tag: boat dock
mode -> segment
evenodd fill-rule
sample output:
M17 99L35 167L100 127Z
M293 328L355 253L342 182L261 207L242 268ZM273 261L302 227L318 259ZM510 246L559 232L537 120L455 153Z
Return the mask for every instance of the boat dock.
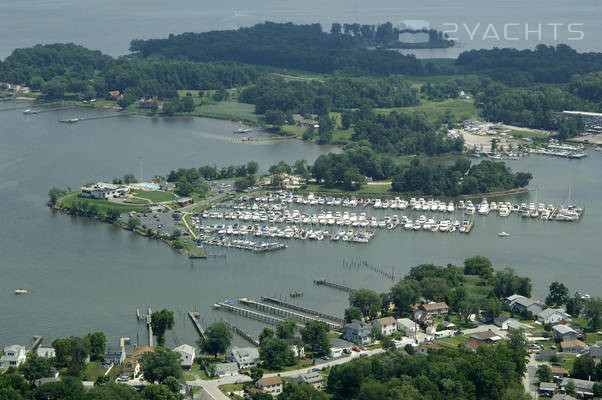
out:
M466 234L470 233L471 229L473 228L474 224L473 220L470 220L466 226L464 231L459 231L462 233L466 233Z
M188 312L188 316L189 316L201 338L205 338L205 334L204 330L200 324L198 320L199 313L195 312Z
M153 346L154 344L154 340L152 328L152 310L149 306L146 313L148 314L145 314L141 313L139 308L137 308L136 312L136 316L138 321L144 320L146 325L147 325L149 341L149 346Z
M223 302L219 302L214 305L214 307L220 310L228 311L242 316L247 318L257 320L269 324L273 325L277 325L284 320L283 319L251 310L247 309Z
M316 279L318 280L314 280L314 284L317 285L327 286L333 288L343 291L347 292L351 292L355 290L349 287L342 285L330 282L325 279Z
M256 339L246 332L237 326L234 325L225 319L223 319L224 324L231 330L246 340L250 343L257 347L259 347L259 340Z
M39 336L37 335L33 337L34 341L31 348L28 351L36 350L39 347L42 342L44 338L43 336Z
M336 322L341 324L344 323L344 319L318 311L292 304L273 297L261 296L262 301L272 303L301 312L311 315L317 316L326 319Z
M285 318L291 318L297 321L304 323L312 321L318 321L326 323L330 330L340 329L342 323L337 323L321 318L314 316L310 316L293 311L288 309L276 307L271 305L262 303L246 298L241 298L237 301L242 304L249 307L255 308L259 310Z

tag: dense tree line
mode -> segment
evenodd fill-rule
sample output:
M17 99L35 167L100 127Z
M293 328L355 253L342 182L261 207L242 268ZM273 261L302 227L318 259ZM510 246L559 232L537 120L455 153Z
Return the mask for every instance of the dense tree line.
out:
M602 71L596 72L584 75L574 75L571 80L568 87L570 92L578 96L583 99L597 104L595 111L602 112Z
M583 74L600 71L602 63L602 53L579 53L565 44L559 44L555 46L548 46L540 44L533 50L520 50L507 48L501 49L497 48L486 50L473 50L461 53L456 62L462 72L471 72L488 75L495 80L500 81L512 86L524 86L534 82L547 83L568 83L574 74Z
M356 79L333 77L324 81L314 80L309 82L293 81L288 82L280 78L266 78L261 80L256 84L244 90L241 95L241 101L255 105L257 113L262 114L269 110L279 110L285 113L316 114L324 116L329 110L358 108L362 106L373 107L404 107L418 104L416 92L403 78L391 76L387 78L376 79L362 78Z
M422 164L417 160L413 160L412 164L393 178L392 185L393 191L423 195L435 195L456 196L462 194L473 194L507 190L526 186L532 178L531 174L522 172L514 173L502 162L483 161L471 167L470 161L463 158L456 161L454 165L448 167L443 165L431 166Z
M526 358L527 352L526 341L521 334L516 332L509 336L517 338L495 345L479 347L476 352L463 348L432 351L427 355L407 356L395 351L391 351L365 359L357 359L350 362L332 367L327 383L327 390L337 399L385 400L390 399L459 399L489 399L493 400L512 399L520 400L531 398L523 392L521 380L526 367Z
M238 65L232 62L200 63L181 60L168 60L164 58L155 57L142 60L128 57L114 58L72 43L62 44L37 45L27 49L17 49L0 64L0 81L27 84L34 90L40 90L50 97L62 98L66 92L79 93L85 98L104 97L109 90L118 90L123 93L128 89L136 89L139 96L159 97L161 99L178 97L176 90L185 89L219 89L242 86L256 81L264 73L255 67Z
M232 61L251 64L266 65L325 73L343 71L359 74L381 75L398 74L418 74L439 72L441 67L430 62L419 61L413 56L407 56L387 50L370 50L363 48L363 41L350 35L329 34L323 31L320 24L303 25L268 22L237 30L217 31L202 33L185 33L178 35L171 34L167 39L133 40L129 48L133 53L145 57L160 55L173 59L184 57L193 61Z

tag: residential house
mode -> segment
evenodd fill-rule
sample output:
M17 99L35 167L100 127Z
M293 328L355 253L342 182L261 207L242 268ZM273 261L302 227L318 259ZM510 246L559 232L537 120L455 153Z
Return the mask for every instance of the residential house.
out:
M292 121L295 125L300 126L310 126L315 128L319 128L319 125L317 120L317 115L313 114L312 113L311 118L306 118L299 114L293 114L292 117L293 121Z
M557 354L555 350L542 350L535 357L537 361L551 361L555 359L559 361L562 361L563 357L561 354Z
M12 345L10 346L4 347L2 357L0 357L0 368L18 367L20 365L26 360L26 351L24 346L20 345Z
M174 351L179 353L181 358L181 366L188 369L192 367L196 354L196 349L192 346L187 344L183 344L176 347L175 346Z
M215 374L221 378L222 377L233 376L237 376L239 375L237 363L231 362L229 363L220 363L216 364L214 368Z
M124 347L119 345L111 345L107 348L104 359L104 363L107 364L121 365L126 357L126 352Z
M428 354L428 350L438 350L442 348L436 343L431 343L433 344L424 344L420 346L419 347L416 351L415 353L418 354L422 354L424 355Z
M512 318L511 318L506 321L505 325L506 325L508 330L512 329L521 330L530 330L531 328L530 326L522 323L516 319Z
M395 318L391 317L385 317L383 318L376 319L372 321L373 326L375 326L380 331L382 335L387 336L391 335L397 331L397 322Z
M36 351L38 355L39 356L43 358L49 359L55 357L55 349L52 347L38 347Z
M305 352L304 347L301 343L301 339L299 338L288 338L287 341L289 347L297 357L301 359L305 357Z
M130 377L134 377L138 375L140 371L140 364L137 358L133 357L126 357L123 363L123 368L122 375Z
M539 387L539 392L540 396L545 397L553 397L556 392L557 388L557 387L556 383L540 382Z
M425 329L430 326L434 326L434 320L432 316L426 311L421 309L417 309L412 312L411 319L418 324L421 328Z
M531 299L524 296L515 294L516 295L509 296L504 302L505 306L508 311L512 311L521 314L526 311L529 311L535 315L539 314L543 309L541 305L537 300Z
M567 353L581 354L585 352L589 349L588 345L578 340L565 340L567 341L563 341L560 343L562 350L562 352Z
M282 393L283 386L283 382L279 375L272 377L266 377L259 379L256 383L256 387L261 390L273 396L276 396Z
M589 357L595 360L601 360L602 358L602 342L596 342L596 344L591 346L590 345L589 353Z
M114 91L109 91L106 97L107 100L111 100L113 101L117 100L122 97L120 91L118 90L112 90Z
M537 314L537 321L543 324L555 324L563 320L568 322L570 319L570 315L559 309L548 308Z
M597 382L592 381L577 379L567 378L563 378L563 379L560 385L562 391L565 392L566 386L571 379L575 385L576 389L578 395L585 397L593 398L593 385Z
M454 330L455 327L456 329L456 325L452 322L443 320L439 325L447 329L448 330Z
M237 364L239 369L251 368L257 366L259 362L259 353L257 348L251 347L240 348L233 345L228 351L226 357L226 361L230 363L233 362Z
M362 345L370 344L372 342L371 333L372 326L365 322L357 320L353 320L351 323L347 324L343 327L343 333L342 338L350 341L357 344Z
M448 314L449 309L448 305L444 302L432 302L434 303L429 303L420 305L418 309L426 311L429 315L434 316L443 316Z
M350 351L354 345L350 342L342 339L331 339L330 342L330 357L336 358L337 357L341 357L343 353L345 350Z
M487 344L494 343L502 339L501 338L501 337L494 332L490 330L487 331L477 332L470 335L469 337L475 340L476 341L480 342L480 344Z
M559 324L552 327L554 339L557 341L561 341L576 340L577 338L577 332L570 327L566 325Z
M414 337L415 334L419 327L416 322L415 322L408 318L399 318L401 319L397 319L397 330L405 333L406 336L410 337Z
M151 109L153 106L153 104L156 104L158 109L162 108L163 106L163 102L159 100L153 99L142 99L138 101L139 108L144 109Z
M147 352L154 352L156 348L155 346L143 346L135 345L134 350L132 357L137 358L137 359Z
M469 337L465 345L468 348L475 350L481 345L485 343L484 342L478 339L477 339L470 337Z
M317 371L314 371L299 375L298 377L294 377L290 379L290 383L297 384L304 382L313 386L318 390L322 390L324 387L324 379L322 375Z
M500 315L493 320L494 325L498 326L499 328L503 330L507 330L508 328L507 321L511 318L505 315Z

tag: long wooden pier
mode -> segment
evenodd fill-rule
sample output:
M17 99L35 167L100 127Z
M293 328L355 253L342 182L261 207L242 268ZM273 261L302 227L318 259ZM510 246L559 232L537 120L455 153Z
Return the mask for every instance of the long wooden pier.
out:
M228 311L248 318L253 319L269 324L273 325L277 325L284 320L283 319L273 316L251 310L240 307L230 304L222 302L215 303L215 307L221 310Z
M148 312L146 316L146 322L148 330L149 340L149 346L154 346L154 339L152 327L152 311L150 307L149 306L148 311Z
M199 322L197 317L198 313L190 312L188 312L188 316L189 316L201 338L205 339L205 333L202 327Z
M225 319L223 319L224 324L225 324L234 332L246 340L250 343L257 347L259 347L259 340L258 340L240 328L234 325Z
M34 336L34 341L31 348L30 347L29 351L35 350L39 347L42 342L44 337L42 336Z
M318 280L314 280L314 284L317 285L321 285L326 286L340 290L347 292L351 292L355 290L355 289L342 285L330 282L325 279L316 279Z
M240 298L238 301L242 304L249 307L255 308L262 311L282 317L287 318L291 318L297 321L304 323L312 321L318 321L326 323L331 330L340 328L341 324L313 316L310 316L293 311L288 309L277 307L267 304L262 303L252 300L245 298Z
M276 298L265 296L261 296L262 301L272 303L291 309L302 312L308 314L316 316L336 322L340 323L344 323L344 319L339 317L334 316L329 314L307 308L286 302Z

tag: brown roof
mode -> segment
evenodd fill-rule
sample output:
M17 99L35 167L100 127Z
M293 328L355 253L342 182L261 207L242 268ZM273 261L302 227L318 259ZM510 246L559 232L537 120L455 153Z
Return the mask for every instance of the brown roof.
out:
M426 349L430 349L437 350L441 349L440 345L436 343L431 343L433 344L426 344L422 346L426 348Z
M136 346L132 355L133 357L137 358L141 356L143 354L147 352L154 352L156 347L154 346Z
M266 377L261 379L261 383L264 387L266 386L282 384L283 383L281 377L279 376L275 376L271 377Z
M436 302L438 303L423 304L421 307L427 311L430 311L437 310L445 308L449 308L447 304L444 302Z
M385 317L374 320L374 322L377 322L381 324L381 325L388 324L396 324L396 320L394 317L388 316L390 317Z
M569 371L567 369L559 367L551 367L551 373L554 374L561 374L568 375L569 373Z
M123 366L124 364L124 371L129 372L134 372L136 367L138 363L138 361L136 358L132 357L127 357L124 361ZM132 367L128 367L127 365L131 363L132 365Z
M580 346L580 347L584 347L588 346L583 342L578 340L569 340L567 341L563 341L562 340L561 345L563 349L566 347L568 348Z
M470 336L476 339L485 340L491 339L492 338L498 336L497 334L490 330L486 331L476 332Z
M466 345L474 349L483 344L484 343L480 340L473 338L468 338Z

